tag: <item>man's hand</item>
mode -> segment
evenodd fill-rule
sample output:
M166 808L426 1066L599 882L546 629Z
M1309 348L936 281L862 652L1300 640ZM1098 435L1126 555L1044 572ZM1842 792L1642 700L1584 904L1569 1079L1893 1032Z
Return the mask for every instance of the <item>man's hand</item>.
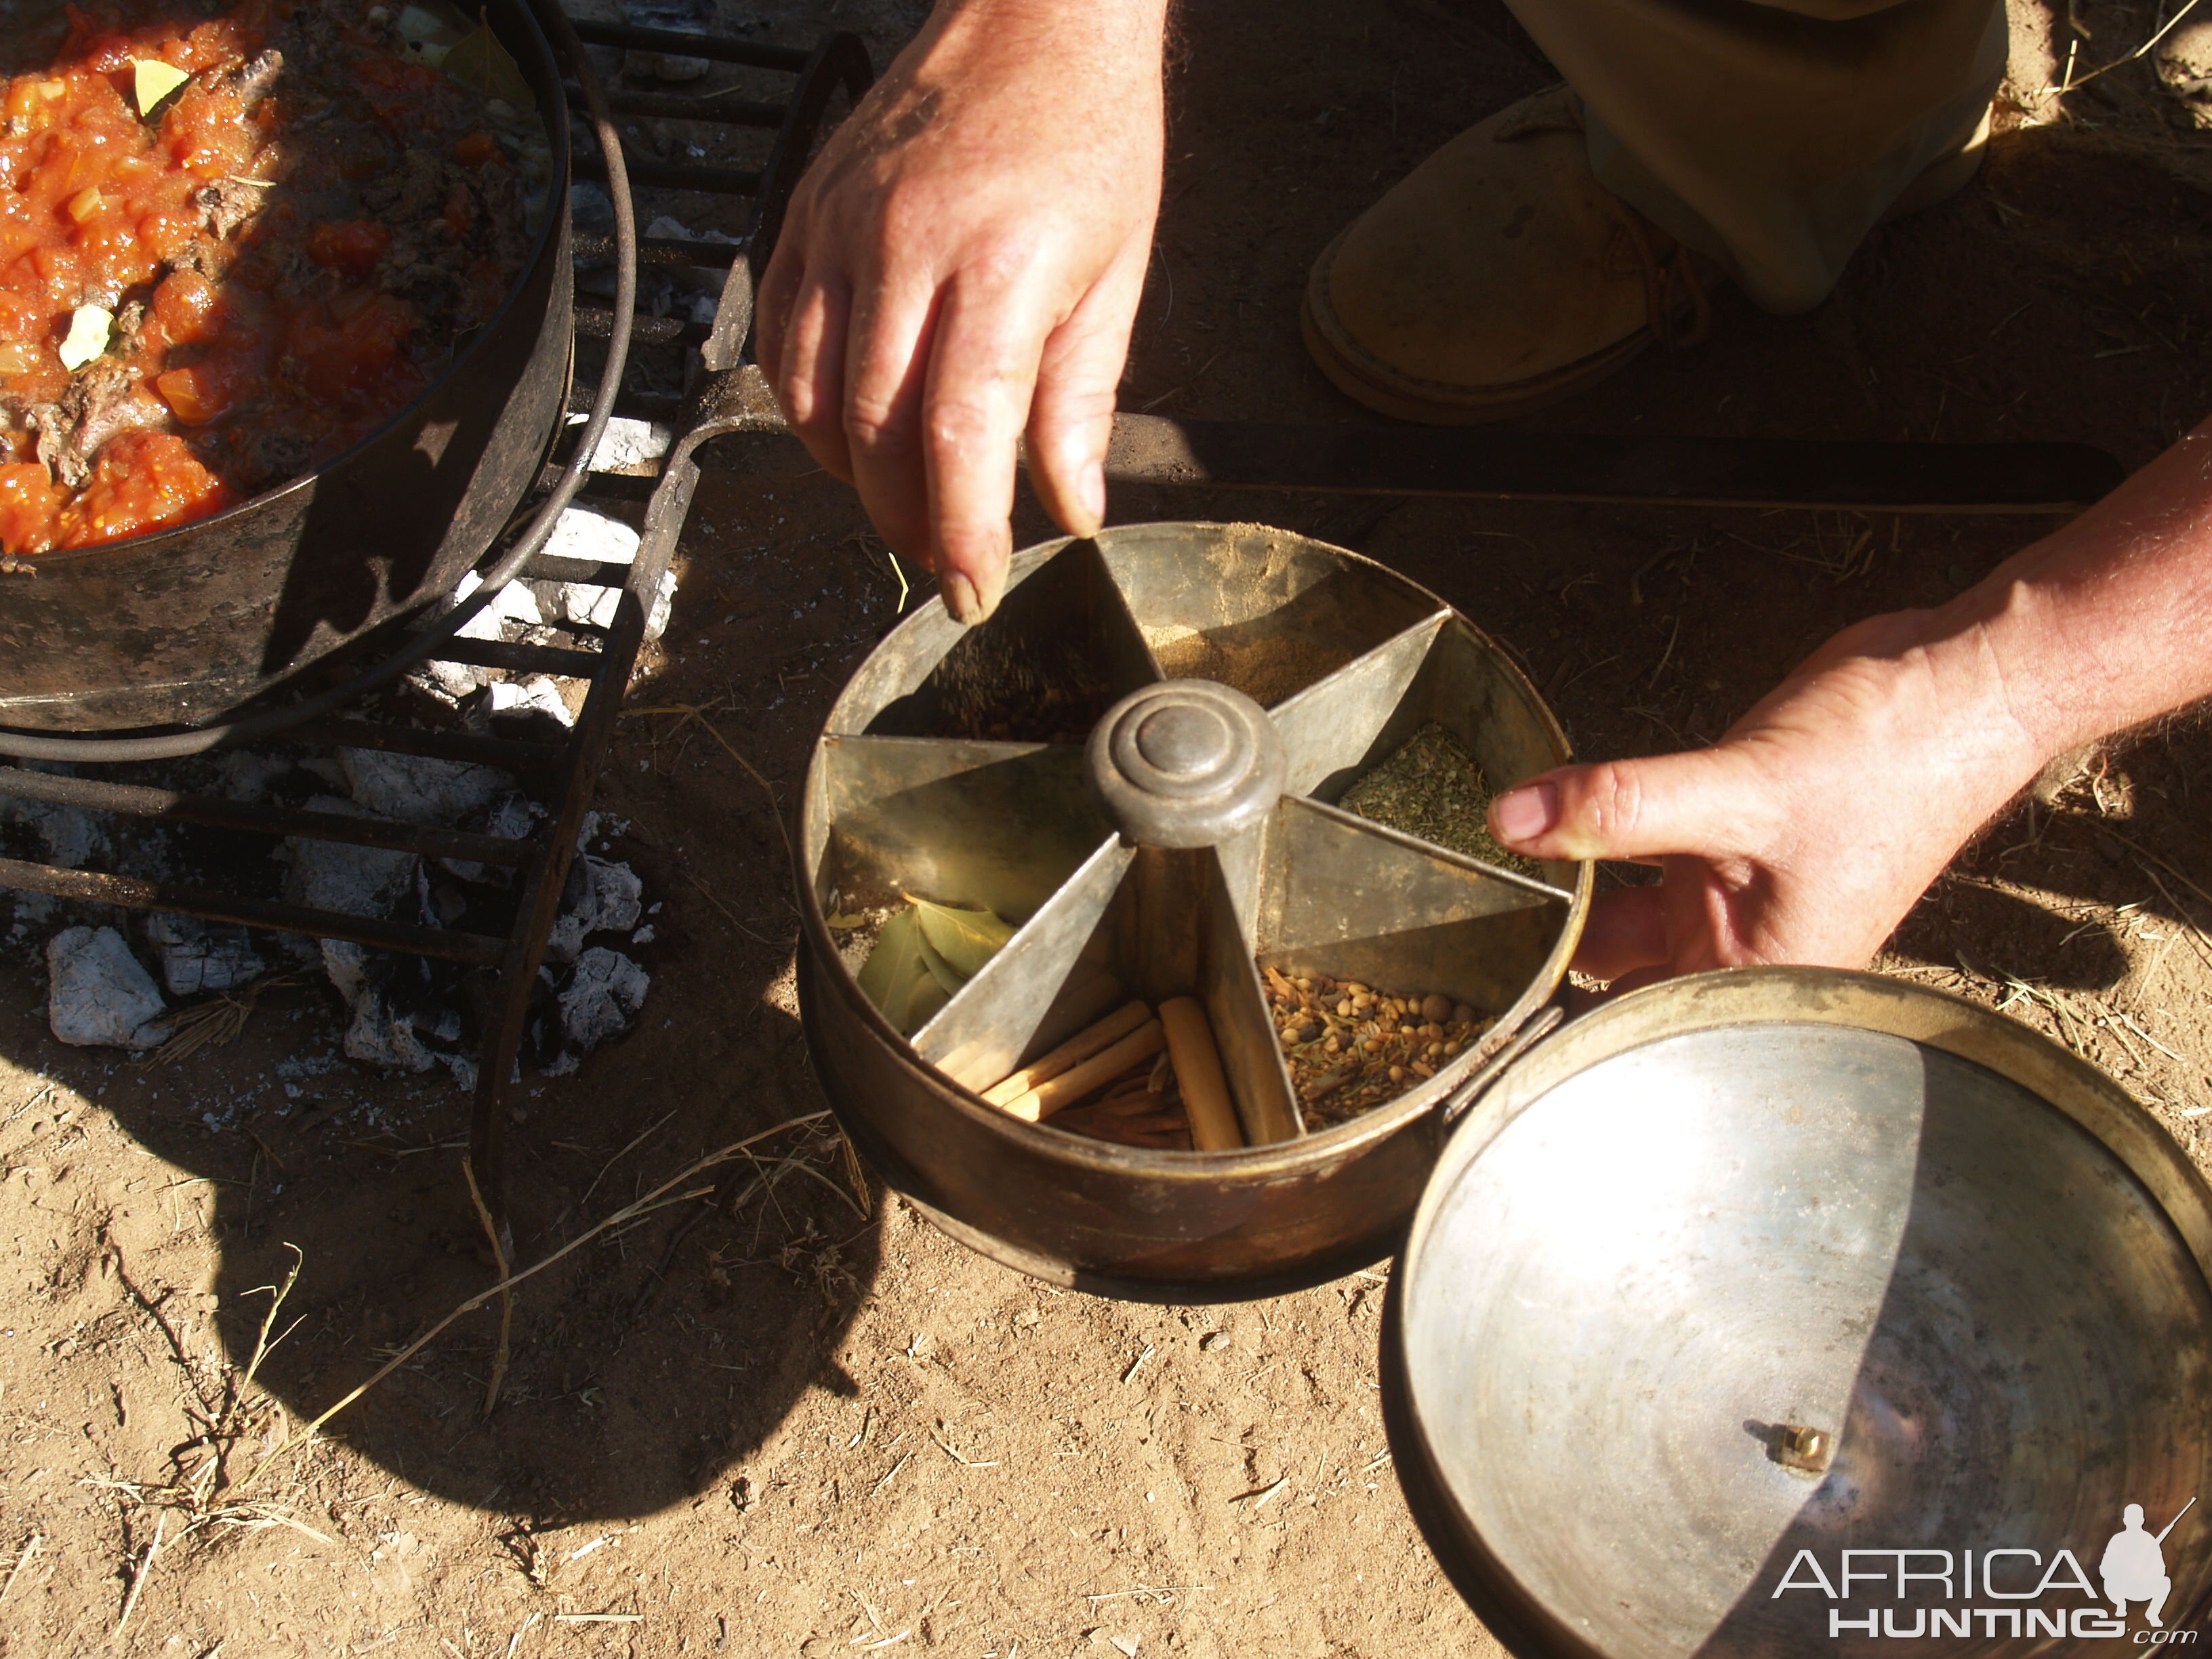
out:
M893 547L933 568L951 613L971 623L990 614L1005 587L1018 446L1025 433L1033 482L1054 517L1073 534L1094 534L1104 514L1103 459L1158 204L1163 149L1163 0L947 0L831 139L799 185L759 296L758 355L793 427L824 467L856 485L872 520Z
M1564 769L1519 784L1492 803L1491 829L1503 844L1535 857L1656 860L1665 872L1661 885L1612 892L1595 906L1576 965L1625 988L1678 973L1760 962L1863 966L1963 843L2052 757L2212 695L2212 422L2207 422L2073 523L2008 561L1978 586L1937 610L1873 617L1838 635L1708 750Z
M1963 842L2035 774L2042 757L2011 708L1993 665L1972 639L1932 639L1929 613L1905 613L1864 621L1830 642L1707 750L1562 769L1507 791L1492 805L1492 829L1501 842L1535 857L1656 860L1665 872L1660 885L1618 890L1597 900L1576 957L1578 969L1626 988L1674 974L1763 962L1863 966Z

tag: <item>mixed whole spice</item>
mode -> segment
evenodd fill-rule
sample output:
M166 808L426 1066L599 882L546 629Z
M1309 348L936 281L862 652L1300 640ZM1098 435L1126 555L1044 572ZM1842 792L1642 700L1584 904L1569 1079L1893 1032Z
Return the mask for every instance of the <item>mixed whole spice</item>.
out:
M1539 862L1503 848L1490 833L1486 817L1492 797L1474 755L1454 732L1432 720L1420 726L1395 752L1360 777L1338 802L1343 810L1467 856L1541 879L1544 872Z
M1309 1133L1340 1124L1428 1081L1460 1055L1493 1021L1441 993L1393 993L1319 974L1288 975L1261 962L1274 1026Z
M0 554L16 556L107 542L199 519L330 459L389 422L438 378L460 336L491 318L527 262L531 198L544 194L550 153L526 80L486 25L465 25L440 7L356 0L244 0L226 9L181 0L0 0Z

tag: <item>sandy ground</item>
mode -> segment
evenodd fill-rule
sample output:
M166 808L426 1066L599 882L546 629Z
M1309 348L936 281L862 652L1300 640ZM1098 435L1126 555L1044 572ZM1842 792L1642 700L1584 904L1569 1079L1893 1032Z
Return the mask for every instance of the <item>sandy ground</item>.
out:
M765 441L721 450L699 493L675 628L647 705L694 704L714 726L653 715L624 723L600 799L660 912L641 1026L568 1079L528 1079L514 1127L517 1260L538 1262L673 1180L672 1203L599 1231L520 1290L499 1408L481 1416L497 1327L491 1310L465 1315L301 1446L292 1437L491 1280L458 1161L466 1103L443 1074L384 1079L338 1062L335 1002L319 987L270 991L237 1042L163 1070L53 1042L34 950L0 959L0 1647L13 1656L808 1654L1400 1656L1493 1650L1419 1543L1382 1441L1376 1360L1385 1265L1295 1297L1220 1309L1124 1305L1040 1286L951 1245L876 1186L856 1197L799 1040L790 971L794 924L778 825L830 696L896 615L898 580L849 496L789 447ZM2212 405L2203 149L2139 64L2058 99L2047 24L2032 7L2016 16L2015 90L1985 179L1952 204L1877 233L1834 300L1808 318L1777 320L1724 300L1713 338L1529 423L1554 429L2082 439L2139 463ZM1585 754L1621 754L1711 738L1825 635L1854 617L1955 592L2039 530L2039 522L1417 504L1380 514L1320 499L1159 495L1116 500L1116 517L1258 517L1358 545L1437 589L1521 652ZM1123 405L1205 416L1352 419L1299 353L1292 303L1310 256L1399 170L1545 75L1471 13L1432 3L1234 0L1186 19L1166 218ZM2081 757L1969 848L1899 932L1881 965L2004 1009L2110 1068L2203 1164L2212 976L2212 733L2187 721ZM2088 0L2084 62L2102 62L2149 33L2148 8ZM732 1182L677 1179L705 1152L775 1128ZM841 8L883 59L912 9ZM247 1377L275 1291L296 1265L265 1355ZM796 7L768 15L763 38L806 38Z

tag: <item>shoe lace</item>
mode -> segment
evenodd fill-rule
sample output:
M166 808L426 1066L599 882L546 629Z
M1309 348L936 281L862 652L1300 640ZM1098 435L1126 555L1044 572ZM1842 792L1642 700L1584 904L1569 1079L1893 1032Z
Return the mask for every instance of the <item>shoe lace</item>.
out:
M1711 317L1711 299L1695 257L1689 249L1656 228L1636 210L1607 192L1606 199L1617 222L1616 250L1624 241L1633 256L1645 289L1649 324L1664 349L1674 354L1700 341L1709 331Z

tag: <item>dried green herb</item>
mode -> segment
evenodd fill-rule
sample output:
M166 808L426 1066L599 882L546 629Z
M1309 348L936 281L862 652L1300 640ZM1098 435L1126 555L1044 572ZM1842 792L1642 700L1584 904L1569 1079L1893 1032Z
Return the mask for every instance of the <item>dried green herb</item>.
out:
M1541 879L1544 872L1539 862L1501 848L1487 829L1487 814L1492 795L1474 757L1455 732L1433 720L1419 727L1404 745L1353 784L1338 804L1346 811L1465 855Z

